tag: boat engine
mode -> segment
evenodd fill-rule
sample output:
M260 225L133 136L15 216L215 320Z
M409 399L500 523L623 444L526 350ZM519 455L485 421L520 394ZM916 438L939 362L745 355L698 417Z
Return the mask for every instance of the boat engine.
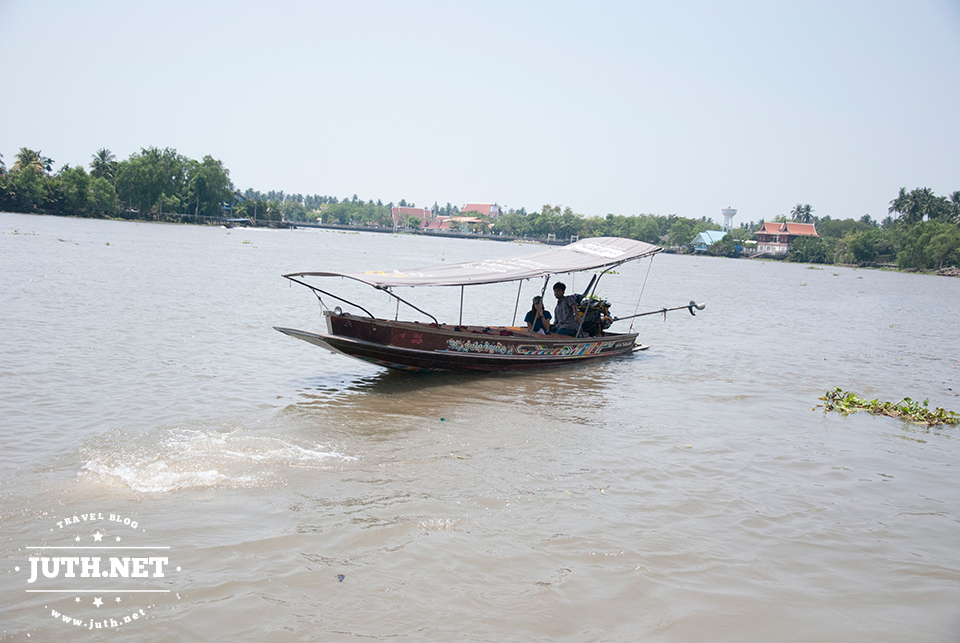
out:
M602 331L607 329L612 325L613 321L610 311L610 304L605 300L594 297L585 297L582 295L577 295L578 311L578 316L582 319L581 330L581 335L593 337L600 335Z

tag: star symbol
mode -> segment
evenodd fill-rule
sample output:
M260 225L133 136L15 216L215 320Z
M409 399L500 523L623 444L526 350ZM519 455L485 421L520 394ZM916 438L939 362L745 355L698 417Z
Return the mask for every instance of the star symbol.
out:
M99 606L103 605L103 603L100 597L96 597L93 603L95 606L99 608Z
M102 541L103 534L99 532L97 532L93 534L93 536L94 540L100 542L98 541Z
M116 602L121 602L121 598L120 597L116 597Z
M75 538L75 541L78 542L82 539L81 538L78 534Z
M80 597L76 597L75 600L75 602L80 602Z
M121 541L121 537L119 536L116 537L116 542L120 542Z

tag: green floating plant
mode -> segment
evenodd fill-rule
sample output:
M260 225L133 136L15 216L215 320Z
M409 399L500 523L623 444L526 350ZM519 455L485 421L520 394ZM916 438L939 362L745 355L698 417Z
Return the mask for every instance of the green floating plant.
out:
M883 415L897 418L914 423L930 426L941 425L957 425L960 421L960 414L937 407L931 411L928 407L929 399L925 400L921 403L906 397L895 403L864 399L849 391L845 392L840 387L835 387L819 399L824 401L825 411L835 411L845 415L862 410L878 415Z

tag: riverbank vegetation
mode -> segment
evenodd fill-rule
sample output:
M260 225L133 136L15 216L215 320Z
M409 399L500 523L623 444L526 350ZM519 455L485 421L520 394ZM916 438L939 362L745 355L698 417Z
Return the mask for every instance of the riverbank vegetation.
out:
M317 222L345 225L393 227L392 202L364 200L355 195L341 200L332 196L288 194L278 191L237 190L222 162L208 155L199 161L182 156L175 149L148 147L119 162L108 149L97 150L86 167L65 165L54 172L54 162L40 152L21 147L8 169L0 154L0 210L88 217L102 217L199 223L220 221L225 218L247 218L263 222ZM923 187L909 191L902 187L881 222L866 214L858 220L817 217L809 204L797 204L788 215L778 215L772 220L814 223L819 236L796 238L791 245L787 260L818 264L892 265L900 269L933 270L960 265L960 190L944 198ZM687 250L698 233L719 228L711 219L648 214L585 216L562 206L543 205L539 211L508 209L495 219L435 203L430 209L435 216L465 215L472 220L458 224L470 231L529 238L619 236ZM744 223L705 250L710 255L737 257L764 221ZM414 229L422 222L409 216L399 224ZM396 205L414 207L402 199Z

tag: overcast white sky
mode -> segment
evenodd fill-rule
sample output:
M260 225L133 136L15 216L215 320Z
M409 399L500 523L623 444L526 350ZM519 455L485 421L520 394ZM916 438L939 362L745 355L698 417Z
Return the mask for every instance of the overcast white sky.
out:
M0 152L9 168L20 146L40 150L56 164L87 165L96 149L106 146L121 160L145 146L171 147L196 160L208 154L224 162L237 188L414 202L419 206L489 202L530 210L557 203L584 214L669 214L722 221L721 207L738 208L737 223L786 214L797 203L810 203L817 216L883 218L900 187L928 187L941 196L960 189L960 0L945 0L588 2L541 1L306 2L0 0Z

